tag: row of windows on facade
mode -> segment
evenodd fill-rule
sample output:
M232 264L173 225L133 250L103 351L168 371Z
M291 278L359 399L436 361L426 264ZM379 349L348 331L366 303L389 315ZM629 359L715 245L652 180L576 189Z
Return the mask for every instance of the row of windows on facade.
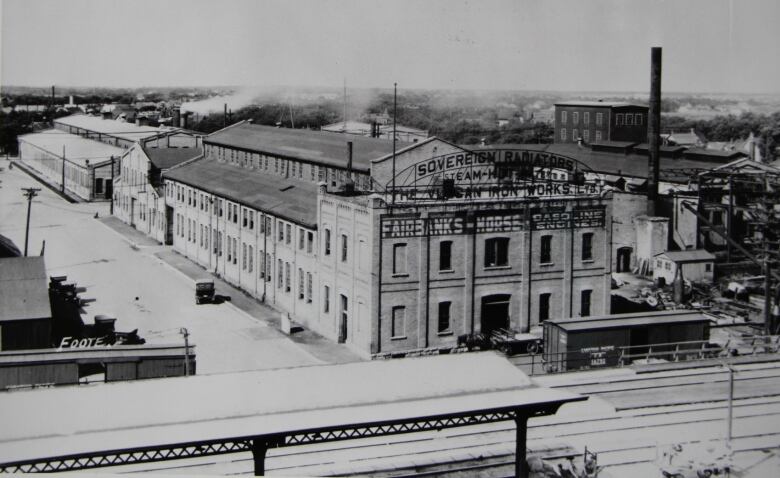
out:
M575 141L581 139L586 142L590 142L590 130L582 130L582 135L580 138L580 131L576 128L572 130L572 135L571 139ZM568 133L566 128L560 128L560 139L564 141L568 139ZM595 136L594 141L601 141L603 138L602 131L599 130L595 131Z
M210 154L216 156L218 160L245 167L267 171L282 175L286 177L304 179L304 166L308 166L308 179L312 182L329 182L333 187L339 182L344 182L350 177L350 173L344 169L332 168L265 155L216 146L209 146ZM371 186L371 178L364 174L357 173L351 175L358 188L369 190Z
M509 247L510 239L505 237L485 239L484 246L485 250L484 259L484 268L509 266ZM407 274L407 243L398 243L393 245L393 274L402 275ZM440 241L439 246L439 272L449 272L453 270L452 261L452 241ZM545 235L540 238L540 264L553 264L552 251L553 235ZM582 233L582 239L581 260L586 261L593 260L593 233Z
M162 211L158 211L154 208L147 208L145 204L141 203L138 207L138 216L139 220L145 222L149 220L151 227L163 230L165 226L165 222ZM132 199L128 196L123 195L119 193L114 193L114 201L118 208L126 212L129 212Z
M617 113L615 116L615 125L643 125L643 115L638 113ZM586 125L590 125L590 113L585 111L582 115L582 124ZM576 125L580 123L580 119L579 112L572 112L572 124ZM596 113L595 125L599 126L603 125L603 113ZM568 124L568 111L561 111L561 124Z
M452 301L443 301L438 303L437 329L437 333L441 335L452 334ZM391 338L399 339L406 338L406 306L396 306L392 308L391 334ZM543 293L539 295L539 308L538 312L539 322L543 322L550 319L550 306L552 295L551 293ZM586 317L590 315L592 296L592 290L588 289L580 291L580 317Z

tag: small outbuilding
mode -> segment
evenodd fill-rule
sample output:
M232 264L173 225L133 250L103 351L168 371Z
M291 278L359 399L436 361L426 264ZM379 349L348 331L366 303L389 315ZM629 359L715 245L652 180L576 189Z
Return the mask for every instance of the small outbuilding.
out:
M0 351L28 349L38 349L51 347L51 333L52 315L48 292L46 271L43 257L12 257L0 259Z
M670 284L674 281L679 269L682 274L683 279L691 281L702 282L713 282L714 278L714 268L715 256L706 250L702 250L669 251L658 254L654 257L653 279L656 280L663 278L666 284Z

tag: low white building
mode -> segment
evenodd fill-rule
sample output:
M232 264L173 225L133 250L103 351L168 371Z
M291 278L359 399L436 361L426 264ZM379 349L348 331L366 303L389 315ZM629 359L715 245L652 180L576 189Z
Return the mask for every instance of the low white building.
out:
M683 279L695 282L713 282L714 278L714 268L715 256L705 250L687 250L685 251L669 251L655 255L655 266L653 269L653 279L663 278L667 284L672 284L679 270L681 271Z

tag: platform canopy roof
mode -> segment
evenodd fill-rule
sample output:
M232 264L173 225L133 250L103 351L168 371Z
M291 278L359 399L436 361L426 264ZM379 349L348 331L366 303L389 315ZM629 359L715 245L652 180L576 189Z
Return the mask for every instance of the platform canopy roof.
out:
M109 450L119 450L190 442L293 433L309 430L505 409L556 409L560 404L584 398L566 391L539 387L502 356L488 352L345 364L160 379L21 391L0 394L0 408L4 411L3 425L0 429L0 457L7 462Z
M19 141L30 144L39 150L45 151L53 157L61 158L64 152L65 158L72 163L82 166L100 164L110 160L112 156L119 158L125 151L124 149L97 141L88 139L56 129L50 129L40 132L19 136Z

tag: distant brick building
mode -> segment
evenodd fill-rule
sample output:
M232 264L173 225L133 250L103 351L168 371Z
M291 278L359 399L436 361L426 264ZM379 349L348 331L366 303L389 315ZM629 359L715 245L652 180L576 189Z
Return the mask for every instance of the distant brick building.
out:
M648 107L644 106L620 102L581 101L556 103L555 108L555 143L576 143L580 140L587 144L598 142L626 142L639 143L647 141L647 125Z

